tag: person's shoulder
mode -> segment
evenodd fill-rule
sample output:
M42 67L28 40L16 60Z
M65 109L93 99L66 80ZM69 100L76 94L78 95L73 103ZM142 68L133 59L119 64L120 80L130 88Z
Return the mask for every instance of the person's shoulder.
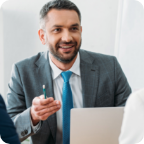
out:
M127 102L127 105L140 106L144 106L144 88L139 90L138 90L132 93L129 98Z
M101 64L101 62L105 63L109 62L107 63L112 62L113 62L117 59L116 58L115 56L103 54L89 51L81 49L80 51L80 55L81 54L88 58L93 59L93 62L97 62L95 63L100 62Z
M33 66L36 62L37 61L39 61L37 60L41 58L39 57L44 57L44 55L48 52L41 52L37 53L37 54L30 57L22 60L18 62L17 62L13 65L17 65L19 67L29 67Z
M5 103L2 96L1 95L0 93L0 108L2 108L6 109L5 104Z
M131 98L138 98L136 99L140 98L138 99L143 99L144 101L144 88L134 91L131 95Z
M0 93L0 102L4 102L3 98Z
M114 58L115 56L103 54L90 51L89 51L82 49L81 48L80 53L84 54L82 53L85 53L94 58L101 58L106 59L104 58L108 59L106 58L110 59L108 58Z

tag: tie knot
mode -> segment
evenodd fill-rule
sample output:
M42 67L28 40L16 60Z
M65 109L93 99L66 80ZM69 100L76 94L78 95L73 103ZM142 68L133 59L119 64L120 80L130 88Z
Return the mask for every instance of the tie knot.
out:
M62 78L63 76L64 82L68 82L72 74L72 72L70 71L64 71L66 72L62 72L61 74Z

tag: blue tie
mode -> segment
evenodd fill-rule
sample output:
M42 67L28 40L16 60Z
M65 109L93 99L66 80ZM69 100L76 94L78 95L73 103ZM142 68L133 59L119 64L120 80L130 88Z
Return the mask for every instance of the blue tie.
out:
M65 71L67 72L62 72L61 74L64 80L63 89L62 99L63 103L63 108L62 106L63 112L63 144L70 144L70 111L73 107L73 105L72 92L70 87L69 80L72 74L72 72L70 71Z

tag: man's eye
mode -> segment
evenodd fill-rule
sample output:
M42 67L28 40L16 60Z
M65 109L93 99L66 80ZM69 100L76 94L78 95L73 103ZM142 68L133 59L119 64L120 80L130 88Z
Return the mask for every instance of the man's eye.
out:
M53 30L55 31L53 32L59 32L61 30L58 28Z
M72 30L78 30L78 28L74 27L73 26Z

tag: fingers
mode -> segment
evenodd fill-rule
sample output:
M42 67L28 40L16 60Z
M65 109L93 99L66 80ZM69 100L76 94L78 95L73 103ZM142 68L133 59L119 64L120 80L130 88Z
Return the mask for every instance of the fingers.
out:
M36 111L36 115L38 116L40 120L45 120L51 115L58 111L61 107L60 101L58 105L56 101L55 103L56 105L53 106L52 104L51 107L48 107L48 106L44 109L42 109L38 111Z
M42 114L44 115L39 116L40 120L44 120L43 121L45 120L51 115L58 111L60 109L56 109L48 113Z
M39 106L40 105L35 105L34 108L36 111L40 111L40 110L49 108L54 106L58 106L58 104L61 108L61 102L56 100L52 102L45 105Z
M41 116L47 113L51 113L51 112L59 110L61 106L59 105L55 105L55 106L44 109L41 110L36 112L37 115L40 116Z
M39 120L44 120L46 119L51 115L57 111L61 108L61 102L57 100L55 100L51 97L46 99L45 100L44 95L40 95L42 96L36 97L34 98L32 103L31 114L33 121L36 122Z
M44 95L42 95L37 98L41 99L45 99Z
M35 105L45 105L50 103L54 101L55 100L51 97L46 99L44 99L44 95L40 95L42 96L36 97L34 98L33 103Z

